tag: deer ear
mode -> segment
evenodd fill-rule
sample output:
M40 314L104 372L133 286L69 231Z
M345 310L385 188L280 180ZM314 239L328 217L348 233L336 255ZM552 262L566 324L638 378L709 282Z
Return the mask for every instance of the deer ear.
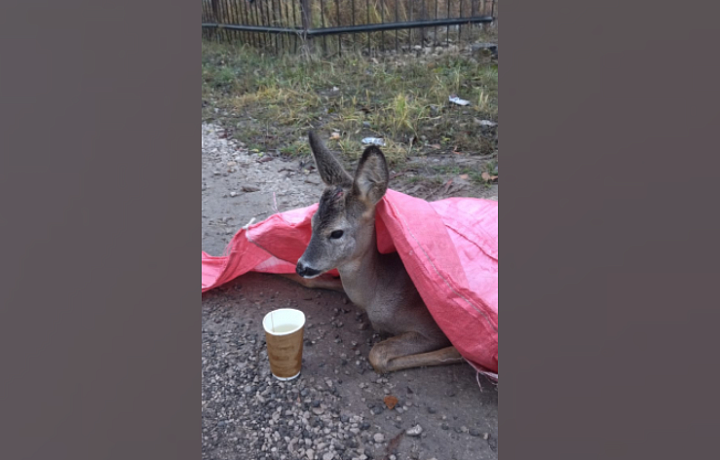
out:
M352 178L344 169L340 163L328 149L314 131L309 131L309 141L313 156L321 178L326 185L331 186L340 186L349 187L352 183Z
M376 205L382 198L386 192L389 180L389 174L385 157L380 149L375 146L369 146L363 153L358 165L353 184L353 194L367 205L372 206Z

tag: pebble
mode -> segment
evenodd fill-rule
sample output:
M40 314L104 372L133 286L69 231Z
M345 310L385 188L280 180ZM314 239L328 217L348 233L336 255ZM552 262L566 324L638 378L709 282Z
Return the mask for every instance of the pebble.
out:
M313 449L307 449L306 451L306 455L308 459L309 460L314 460L315 458L315 454Z
M408 436L419 437L423 430L421 426L418 424L407 430L406 429L406 433Z
M323 460L333 460L334 456L334 454L330 452L323 454Z
M373 435L373 440L377 443L382 443L384 440L385 439L383 434L381 433L377 433Z

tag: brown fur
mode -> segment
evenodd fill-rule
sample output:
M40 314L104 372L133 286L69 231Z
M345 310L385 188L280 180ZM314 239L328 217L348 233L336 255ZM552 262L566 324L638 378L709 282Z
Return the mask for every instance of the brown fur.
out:
M378 147L372 146L365 149L353 178L348 174L334 156L323 144L314 132L310 132L309 139L318 170L326 188L321 197L318 210L312 219L313 234L307 249L297 264L297 276L289 277L308 286L344 290L352 302L365 311L374 329L394 336L375 345L368 358L377 373L382 373L422 366L438 365L462 362L462 358L433 319L407 272L398 254L380 254L377 249L375 230L375 207L388 189L389 173L384 155ZM321 274L335 268L340 272L341 283L335 284Z

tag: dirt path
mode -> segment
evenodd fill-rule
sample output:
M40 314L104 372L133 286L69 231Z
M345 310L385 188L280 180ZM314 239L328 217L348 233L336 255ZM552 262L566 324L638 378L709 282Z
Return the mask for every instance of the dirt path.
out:
M289 281L268 275L249 274L202 296L202 435L203 459L274 460L307 459L407 459L468 460L497 458L498 391L482 378L482 390L477 384L474 371L467 365L412 370L383 376L375 374L366 360L371 345L380 339L368 326L365 316L342 294L303 288ZM257 222L272 214L315 203L322 189L318 174L298 160L289 161L249 152L239 142L222 139L224 130L212 125L202 125L202 249L213 255L221 254L234 233L253 218ZM279 383L270 376L260 320L269 310L287 306L303 310L308 318L302 376L291 383ZM455 177L448 186L444 178L439 186L399 176L390 188L434 200L455 195L497 197L497 186L482 189ZM421 175L428 162L447 164L456 161L452 159L425 159L411 168ZM397 397L400 403L391 411L382 401L387 394ZM405 434L406 430L419 424L423 431L417 437Z

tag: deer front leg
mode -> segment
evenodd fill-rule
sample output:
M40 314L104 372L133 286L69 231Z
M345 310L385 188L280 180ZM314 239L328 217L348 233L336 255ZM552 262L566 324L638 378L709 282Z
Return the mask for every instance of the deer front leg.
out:
M416 332L408 332L392 337L375 345L371 350L368 358L375 371L380 374L411 368L462 363L464 359L453 346L438 348L438 344Z

